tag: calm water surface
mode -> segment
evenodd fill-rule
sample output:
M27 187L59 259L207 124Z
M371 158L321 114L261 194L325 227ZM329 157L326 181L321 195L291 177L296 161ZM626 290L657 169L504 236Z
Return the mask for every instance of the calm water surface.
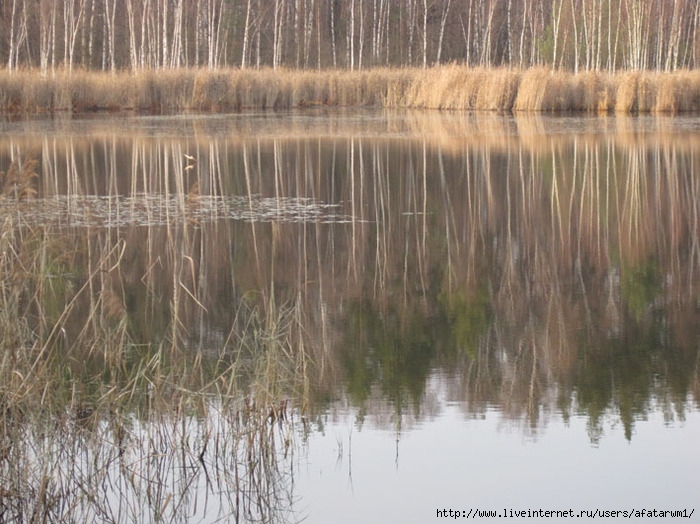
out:
M246 359L232 348L251 323L240 313L256 307L292 317L301 325L310 372L289 392L291 420L278 436L275 465L237 498L212 447L205 452L216 472L165 466L173 481L162 489L165 503L149 512L152 494L141 496L122 469L106 465L114 480L103 496L118 521L121 495L143 520L195 521L416 522L439 521L438 510L571 510L696 510L691 519L649 518L647 522L700 521L700 277L700 117L567 117L313 111L200 117L118 118L0 124L0 172L14 159L39 159L35 198L0 200L4 216L71 249L70 264L56 262L56 279L78 288L95 254L119 246L119 271L101 284L127 323L133 347L166 341L207 362L229 358L241 365L241 382L246 384ZM81 338L87 307L78 302L62 326L66 347ZM226 426L225 419L211 414L186 417L190 438L205 440L206 428ZM168 417L160 430L135 424L132 428L134 458L153 444L144 434L168 430ZM98 445L77 454L87 462L110 454ZM81 503L85 515L95 515L89 501ZM491 518L482 522L543 520ZM252 492L267 492L266 505ZM35 468L42 458L25 457Z

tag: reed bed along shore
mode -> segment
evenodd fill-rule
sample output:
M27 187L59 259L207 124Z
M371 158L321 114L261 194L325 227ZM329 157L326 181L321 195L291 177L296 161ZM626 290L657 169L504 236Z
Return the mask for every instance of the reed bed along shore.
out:
M483 111L619 113L680 113L700 110L700 71L685 70L667 73L632 71L615 73L601 72L569 73L545 69L468 68L457 64L430 68L380 68L357 71L342 70L240 69L184 69L111 74L99 72L77 71L42 75L38 70L0 71L0 111L6 114L79 113L94 111L132 111L154 114L185 112L228 112L249 109L287 109L311 106L354 107L358 106Z

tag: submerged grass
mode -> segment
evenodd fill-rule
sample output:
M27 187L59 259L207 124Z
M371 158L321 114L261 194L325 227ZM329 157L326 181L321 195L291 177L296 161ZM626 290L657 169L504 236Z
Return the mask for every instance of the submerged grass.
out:
M247 109L285 109L312 106L378 106L461 110L549 112L556 111L637 113L642 112L675 113L700 110L700 71L681 71L666 73L631 71L617 73L599 72L572 73L539 68L523 70L500 68L468 68L457 64L424 69L416 68L393 69L379 68L359 71L337 70L245 69L186 69L113 74L87 71L59 72L43 77L37 70L0 71L0 111L12 114L25 114L67 112L74 113L105 110L129 110L159 114L186 111L226 112Z

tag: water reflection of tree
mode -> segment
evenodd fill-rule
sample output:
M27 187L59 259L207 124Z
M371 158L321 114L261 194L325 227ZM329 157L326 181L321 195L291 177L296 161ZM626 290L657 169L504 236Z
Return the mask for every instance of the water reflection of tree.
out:
M382 292L364 287L358 305L379 321L347 324L358 329L346 353L363 355L346 363L355 399L364 402L371 389L358 393L359 385L383 378L383 359L364 349L370 336L365 332L374 322L382 333L393 331L382 315L403 296L404 314L395 314L405 338L390 345L410 354L414 310L423 307L426 326L422 330L437 351L423 364L428 371L442 363L454 370L454 354L460 355L461 380L452 390L473 411L495 406L514 418L524 417L536 426L542 410L564 410L566 416L581 412L589 416L592 438L598 438L608 417L619 417L630 439L635 421L660 406L668 414L685 412L688 395L697 390L696 350L692 333L696 333L694 287L698 277L697 180L690 167L695 151L672 147L665 137L651 143L616 136L553 141L550 148L526 149L516 141L501 148L464 146L462 150L448 154L432 148L425 164L425 146L391 146L392 152L377 157L376 149L364 148L365 165L382 165L364 183L365 187L386 184L363 197L368 209L377 211L377 223L367 228L365 270L403 276L402 280L382 278ZM421 388L405 388L414 404L420 404ZM683 373L675 364L683 354L688 366ZM385 203L391 201L394 209L386 220ZM382 172L402 173L394 178L382 177ZM376 314L366 302L377 303ZM379 244L379 256L370 250Z
M173 195L175 204L186 211L202 196L243 194L252 210L256 197L272 198L284 206L288 196L339 205L343 222L326 217L294 223L275 218L258 222L225 221L215 216L209 221L122 228L105 234L97 227L91 231L104 252L123 241L118 275L104 276L101 285L122 300L132 340L166 339L173 347L203 350L209 357L230 359L247 322L245 314L233 321L239 303L258 309L262 317L293 303L307 345L323 369L325 381L313 384L320 398L331 398L331 381L342 369L350 398L369 412L378 397L392 401L398 412L422 410L427 379L440 371L459 378L450 382L450 397L462 401L471 413L496 408L537 428L547 410L587 414L595 436L610 417L619 418L631 436L634 420L661 403L666 413L684 413L689 398L698 397L697 357L698 209L697 151L692 141L678 135L642 134L618 120L618 134L546 135L541 120L438 116L407 118L388 116L393 139L355 128L346 135L334 128L323 139L302 126L289 132L300 138L233 138L229 135L176 137L162 142L151 138L98 138L95 142L43 143L41 192ZM186 170L182 159L188 150L198 158L196 169ZM106 177L86 176L88 164Z

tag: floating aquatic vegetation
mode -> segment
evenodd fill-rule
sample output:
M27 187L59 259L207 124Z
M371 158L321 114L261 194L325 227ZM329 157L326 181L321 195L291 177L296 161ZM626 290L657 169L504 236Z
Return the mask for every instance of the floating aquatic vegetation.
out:
M138 194L131 196L62 195L36 199L19 203L13 200L0 201L0 213L12 212L21 214L22 222L28 225L54 225L62 227L81 227L96 226L108 228L142 226L159 226L186 221L204 223L222 220L239 220L248 222L335 223L346 223L352 221L352 217L342 214L340 204L325 204L310 198L291 197L231 196L206 196L200 195L193 197L178 195Z

